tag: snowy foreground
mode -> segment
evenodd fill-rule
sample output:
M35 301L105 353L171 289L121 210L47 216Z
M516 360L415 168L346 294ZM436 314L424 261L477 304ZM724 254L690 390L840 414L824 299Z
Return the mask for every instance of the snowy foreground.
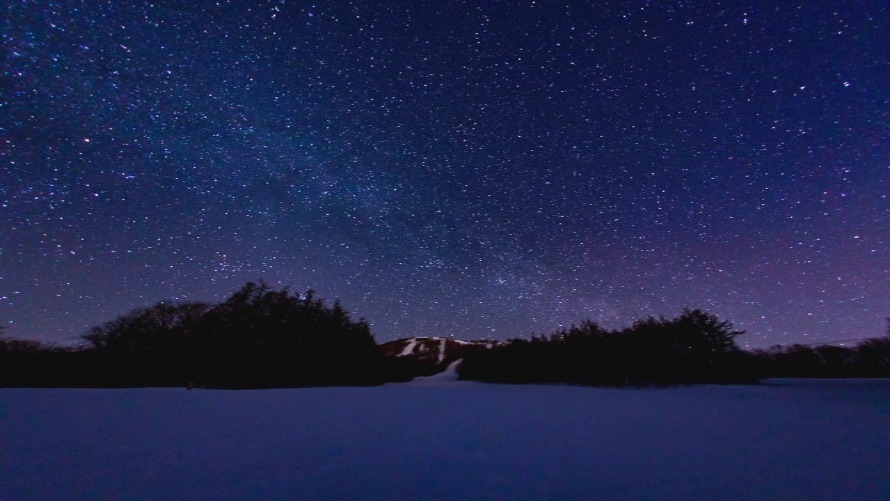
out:
M709 386L652 390L496 385L451 381L442 376L380 387L241 391L166 389L89 390L0 389L0 498L5 500L260 499L784 499L890 500L890 380L817 381L771 380L760 386Z

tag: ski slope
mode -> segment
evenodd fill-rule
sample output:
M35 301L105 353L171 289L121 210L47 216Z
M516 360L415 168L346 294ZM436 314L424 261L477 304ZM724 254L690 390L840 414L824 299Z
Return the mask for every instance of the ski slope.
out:
M774 380L760 386L708 386L662 389L608 389L562 386L520 386L459 382L448 372L433 377L379 387L236 391L168 389L0 389L0 498L7 500L269 499L406 500L429 499L784 499L890 500L890 380L815 381Z

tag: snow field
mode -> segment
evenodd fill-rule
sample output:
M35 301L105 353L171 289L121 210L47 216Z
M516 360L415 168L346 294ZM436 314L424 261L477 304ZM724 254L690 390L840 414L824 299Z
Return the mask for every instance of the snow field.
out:
M367 388L322 388L240 391L165 389L0 389L0 500L266 499L531 499L819 499L890 500L890 380L820 381L776 380L760 386L708 386L662 389L605 389L567 386L499 385L454 381L451 375L443 374L406 383Z

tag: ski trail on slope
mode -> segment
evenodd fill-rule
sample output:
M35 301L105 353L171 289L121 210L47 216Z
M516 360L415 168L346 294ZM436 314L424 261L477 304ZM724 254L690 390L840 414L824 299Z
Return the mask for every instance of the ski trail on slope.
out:
M459 382L458 376L456 371L462 360L458 360L451 363L443 372L425 377L417 377L410 381L402 384L424 386L445 385Z

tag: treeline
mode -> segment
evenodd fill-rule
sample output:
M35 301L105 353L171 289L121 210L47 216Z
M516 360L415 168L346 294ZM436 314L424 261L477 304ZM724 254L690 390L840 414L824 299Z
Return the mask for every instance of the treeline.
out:
M750 351L741 350L734 340L744 332L734 330L731 324L705 312L686 309L678 317L671 319L649 317L623 329L607 330L592 322L560 330L549 336L533 336L530 340L516 339L487 351L467 355L459 369L460 379L507 383L563 383L602 386L662 386L709 383L714 384L754 383L766 377L890 377L890 336L865 341L852 348L828 346L812 347L797 345Z
M875 338L863 341L850 348L826 345L818 346L807 346L798 344L787 346L776 346L763 350L756 350L751 353L758 374L763 377L855 378L890 377L890 335L882 338Z
M354 321L338 302L330 306L310 292L295 295L286 289L274 290L264 283L248 283L221 303L161 303L134 311L88 331L78 348L52 347L33 341L0 338L0 387L120 387L165 386L222 388L257 388L345 385L375 385L390 381L406 381L429 372L416 358L398 356L404 347L390 350L377 345L365 320ZM686 309L674 319L648 317L624 329L608 330L590 321L544 336L513 340L467 354L458 370L460 379L508 383L563 383L602 386L662 386L710 383L753 383L768 377L890 377L890 336L862 342L853 348L792 346L750 351L741 350L734 341L741 333L729 323L703 311Z
M0 386L106 387L173 386L224 388L243 388L381 384L386 381L411 379L404 364L382 358L365 320L353 321L339 303L329 306L311 292L295 295L286 289L274 290L265 284L248 283L220 304L190 303L161 303L148 308L138 309L95 328L83 336L86 345L79 348L47 347L32 341L0 340Z
M601 386L662 386L704 383L755 383L759 377L752 370L748 354L737 347L734 338L743 333L732 329L731 324L699 310L686 309L678 318L670 319L649 317L621 330L607 330L590 321L558 331L550 336L534 336L530 340L516 339L487 351L469 354L458 369L460 379L507 383L564 383Z

